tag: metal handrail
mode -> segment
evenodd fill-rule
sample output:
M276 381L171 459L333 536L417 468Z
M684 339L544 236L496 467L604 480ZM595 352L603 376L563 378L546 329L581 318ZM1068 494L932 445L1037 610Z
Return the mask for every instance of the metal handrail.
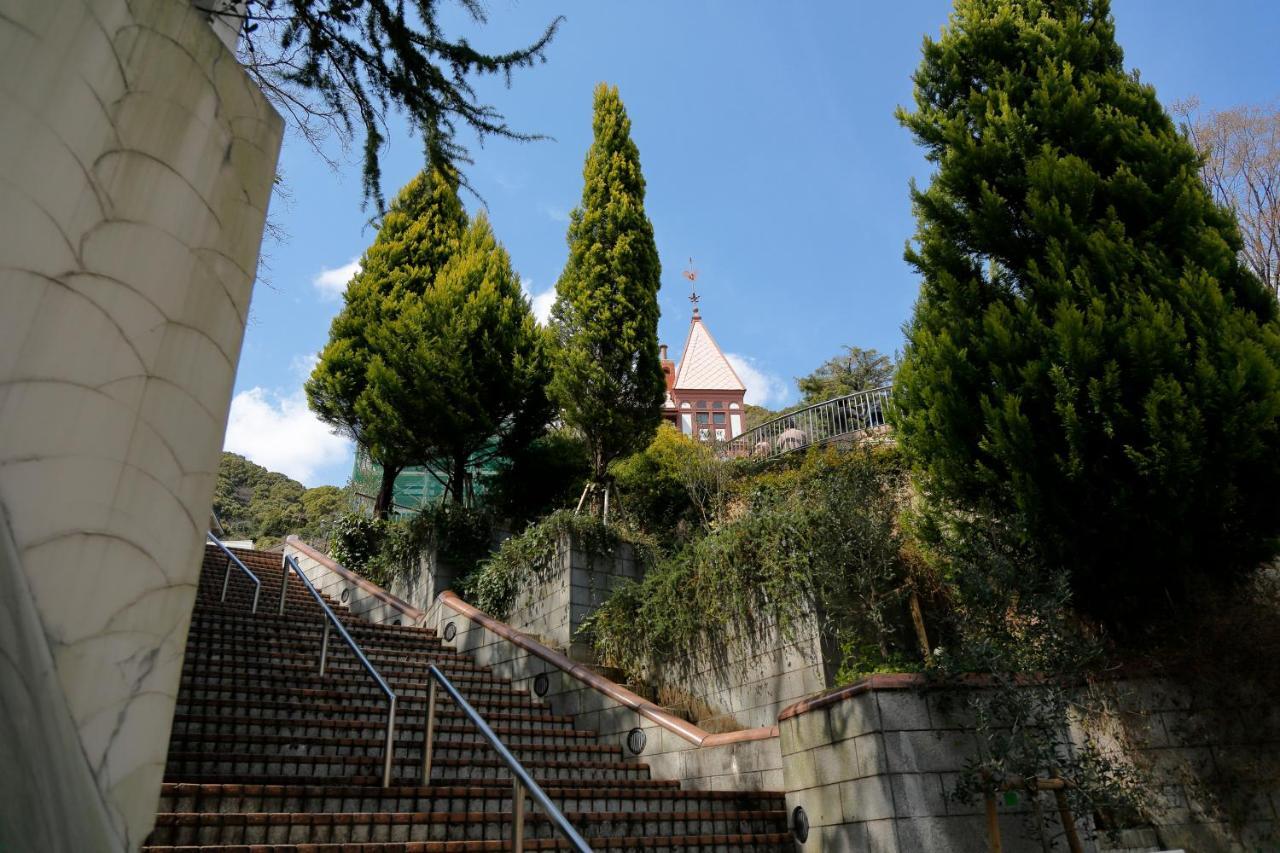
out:
M323 677L326 668L330 627L334 627L368 673L388 697L389 705L386 732L383 777L383 787L390 787L394 752L395 719L397 704L397 696L387 682L368 659L306 575L301 570L291 555L283 554L282 558L283 572L279 614L284 616L290 567L297 574L321 608L325 616L324 627L319 666L319 675Z
M507 766L513 777L512 850L516 853L523 851L524 829L524 799L526 791L541 806L552 822L562 833L572 848L580 853L591 853L591 848L578 832L491 728L436 665L428 666L428 675L430 679L427 718L423 754L423 785L429 785L433 749L437 684L445 690L464 714L477 728Z
M261 580L211 532L207 532L208 541L220 548L228 557L220 601L225 602L227 594L231 567L233 563L245 574L250 578L255 585L255 590L251 609L251 613L256 614L261 588Z
M810 405L774 418L747 431L730 440L718 443L717 451L721 456L765 459L851 435L887 426L887 412L891 398L892 384L857 392Z

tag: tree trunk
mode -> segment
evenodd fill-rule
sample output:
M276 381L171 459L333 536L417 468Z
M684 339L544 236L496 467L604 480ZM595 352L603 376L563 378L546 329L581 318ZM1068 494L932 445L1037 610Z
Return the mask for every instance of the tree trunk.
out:
M394 495L394 484L398 474L402 471L402 466L384 465L382 467L382 480L374 506L374 517L380 519L387 519Z
M465 497L466 456L455 456L453 460L453 469L451 475L451 491L453 502L457 505L463 505Z

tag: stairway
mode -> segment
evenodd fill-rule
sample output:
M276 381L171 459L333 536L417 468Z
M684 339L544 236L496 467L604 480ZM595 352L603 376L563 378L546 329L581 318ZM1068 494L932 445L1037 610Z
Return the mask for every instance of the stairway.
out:
M381 788L387 700L335 633L330 640L326 675L316 675L324 616L299 580L291 575L285 616L278 616L281 577L280 554L235 551L263 582L258 614L250 614L253 584L233 567L226 603L219 602L227 558L208 546L189 635L156 825L143 850L152 853L409 853L509 850L512 785L506 768L443 691L438 700L431 785L419 785L429 663L440 667L595 849L665 851L791 851L782 793L682 790L676 782L650 779L647 764L625 760L621 745L600 743L594 732L573 729L573 717L553 714L539 701L444 645L431 629L367 624L349 615L342 605L327 601L398 696L392 788ZM569 849L545 815L526 801L525 848L531 850Z

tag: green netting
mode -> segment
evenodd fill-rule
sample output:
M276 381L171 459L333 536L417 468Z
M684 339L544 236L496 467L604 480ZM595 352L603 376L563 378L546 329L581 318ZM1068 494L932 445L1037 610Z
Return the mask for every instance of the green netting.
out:
M433 472L429 466L416 466L405 469L397 478L393 488L393 505L392 510L394 514L411 514L440 501L444 493L444 483L449 478L444 471ZM362 450L357 450L352 478L357 496L371 508L381 485L381 467L370 460ZM496 460L481 466L470 468L475 495L483 494L484 476L495 472L497 464Z

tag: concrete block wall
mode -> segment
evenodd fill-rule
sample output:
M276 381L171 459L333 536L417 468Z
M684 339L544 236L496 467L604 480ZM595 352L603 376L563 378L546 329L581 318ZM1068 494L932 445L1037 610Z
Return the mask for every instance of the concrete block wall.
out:
M741 643L732 637L693 656L679 672L652 672L652 682L663 689L662 702L694 711L700 726L717 733L775 724L779 710L828 686L815 619L802 617L793 636L784 638L775 625L767 624ZM622 544L610 554L592 554L568 533L560 538L552 568L525 588L505 621L518 630L537 637L581 662L596 659L587 639L577 633L584 622L623 581L642 578L643 568L628 545Z
M582 547L571 534L565 533L560 536L551 568L525 587L505 621L518 630L541 638L545 644L563 651L575 660L592 660L592 653L588 644L578 636L578 631L588 616L595 611L622 582L641 578L642 570L630 546L622 543L609 554L595 554Z
M0 501L11 547L0 568L9 609L0 657L7 667L0 681L0 847L9 850L136 850L153 824L214 484L284 124L192 3L178 0L17 0L0 11L0 421Z
M789 809L803 807L811 830L802 850L986 850L985 803L961 804L953 795L964 767L978 756L980 747L961 696L921 691L924 679L915 675L876 676L784 711L778 725ZM1214 697L1192 697L1184 690L1159 679L1129 679L1081 688L1077 708L1094 709L1071 722L1070 740L1079 746L1089 739L1140 770L1147 797L1145 823L1124 830L1116 840L1102 833L1093 838L1091 815L1075 815L1084 849L1115 853L1122 850L1181 849L1196 851L1280 849L1280 735L1280 717L1268 706L1234 708L1239 727L1223 724L1232 717L1213 707ZM1066 846L1051 793L1039 794L1047 822L1043 838L1034 821L1027 820L1032 804L1024 793L1013 806L999 800L1001 836L1005 851L1041 851L1046 839ZM1239 783L1237 808L1231 813L1205 782L1216 772Z
M793 635L786 637L771 620L745 638L731 635L711 649L710 644L676 670L655 671L652 675L657 682L671 684L677 692L689 693L699 704L698 724L710 730L727 731L775 724L780 711L802 699L825 690L829 685L815 619L801 617Z
M966 762L978 754L976 736L916 690L918 679L912 676L875 676L825 698L785 712L778 723L789 812L803 807L810 830L802 851L863 850L894 851L949 850L988 850L984 801L964 805L949 796ZM1030 806L1024 795L1015 806L999 802L1001 833L1004 851L1042 851L1041 834L1032 832L1025 818ZM1049 827L1047 835L1065 849L1059 825ZM1053 800L1045 793L1045 815L1054 816Z
M1280 712L1273 697L1246 695L1250 692L1193 690L1163 678L1128 678L1096 684L1082 692L1080 707L1087 711L1072 722L1072 739L1078 743L1087 738L1135 767L1148 785L1148 833L1161 847L1194 850L1280 850Z

